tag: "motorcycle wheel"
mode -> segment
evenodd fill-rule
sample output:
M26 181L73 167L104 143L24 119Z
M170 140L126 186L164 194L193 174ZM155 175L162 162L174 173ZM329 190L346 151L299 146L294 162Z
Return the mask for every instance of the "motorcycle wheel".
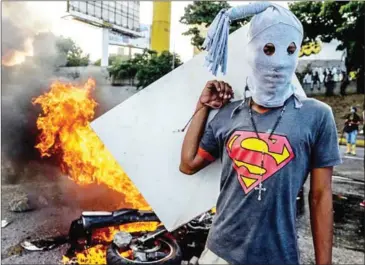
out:
M138 261L132 260L121 255L117 246L113 243L108 247L106 255L107 265L127 265L125 264L134 265L142 265L155 264L172 265L181 264L182 258L182 254L181 249L176 240L166 237L160 237L156 239L159 243L164 245L168 248L169 252L167 256L155 261Z

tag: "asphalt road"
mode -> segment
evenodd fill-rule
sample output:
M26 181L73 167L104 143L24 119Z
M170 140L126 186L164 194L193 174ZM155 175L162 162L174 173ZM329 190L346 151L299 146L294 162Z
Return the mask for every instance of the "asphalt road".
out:
M83 210L106 210L117 209L118 194L113 194L108 190L100 187L89 189L81 188L63 176L61 181L40 181L29 183L25 182L14 185L2 185L1 194L2 199L1 208L2 219L7 219L11 223L1 230L1 250L2 264L61 264L62 255L66 252L68 245L50 251L40 252L26 252L18 245L25 240L31 240L67 234L71 221L79 217ZM334 169L333 189L336 194L364 196L364 148L358 148L356 157L345 155L345 147L341 146L341 152L344 163ZM342 239L346 236L340 232L335 233L335 243L333 251L333 264L364 264L364 252L348 248L353 237L349 237L345 243ZM97 116L116 105L123 100L136 92L132 88L124 90L109 86L102 90L97 90L98 101L102 106L98 111ZM302 263L309 264L314 264L314 257L312 241L307 214L298 220L299 226L299 247L302 254ZM30 212L16 213L9 211L9 202L22 194L31 194L36 202L36 209Z
M364 151L365 149L362 147L358 147L357 150L357 155L356 156L350 155L345 154L346 150L346 146L340 146L340 150L342 159L343 159L343 163L339 166L335 167L334 171L334 175L350 178L356 180L362 181L364 182L365 181L364 172Z
M27 183L12 185L2 185L2 203L1 208L2 218L11 222L8 226L2 229L1 246L2 264L61 264L61 258L68 248L67 244L54 250L42 252L26 252L18 245L24 240L32 240L67 234L71 221L78 218L83 210L110 210L118 208L117 204L120 199L117 194L113 194L107 189L98 187L90 188L81 188L63 176L62 181ZM356 195L358 199L364 198L364 183L358 180L364 180L363 151L359 148L357 157L343 155L343 164L336 168L335 175L333 179L333 194L340 194L349 198ZM354 250L353 246L363 245L363 235L355 234L359 227L350 219L340 221L341 227L335 226L335 236L333 252L333 264L364 264L364 251L359 251L359 246ZM298 219L298 225L299 245L302 263L309 264L314 264L314 255L307 208L305 214ZM12 199L20 196L22 194L31 194L37 203L35 211L15 213L9 211L9 203ZM308 190L308 180L305 185L306 193ZM358 212L359 206L357 202L355 206ZM340 147L343 154L345 148ZM351 213L352 209L345 205L348 209Z

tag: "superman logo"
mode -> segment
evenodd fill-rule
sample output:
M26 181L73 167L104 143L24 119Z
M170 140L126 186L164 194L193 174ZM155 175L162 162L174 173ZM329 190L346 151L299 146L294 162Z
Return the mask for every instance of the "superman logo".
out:
M286 165L294 158L294 154L289 142L285 136L277 135L272 135L270 140L268 139L270 134L268 133L259 133L260 139L258 139L255 132L241 131L235 131L229 139L226 145L226 148L229 156L232 160L234 169L236 170L238 179L243 189L246 194L259 185L260 177L262 173L262 182L269 178ZM262 157L264 161L262 168Z

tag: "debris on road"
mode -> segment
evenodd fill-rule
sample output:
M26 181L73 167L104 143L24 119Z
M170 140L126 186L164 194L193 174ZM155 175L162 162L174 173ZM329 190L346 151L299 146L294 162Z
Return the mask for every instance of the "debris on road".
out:
M48 206L48 200L43 196L41 194L38 198L38 203L42 206Z
M194 256L193 256L189 262L189 265L198 265L198 261L199 261L198 257Z
M32 241L24 241L20 243L21 247L29 251L42 251L51 250L55 248L68 242L68 237L66 236L57 236L57 237Z
M41 251L45 250L44 247L41 247L37 246L31 242L27 241L25 241L20 244L24 249L31 251Z
M34 207L31 203L28 197L24 195L17 198L16 198L9 203L10 211L15 212L23 212L30 211L34 209Z
M11 223L11 221L3 220L2 219L1 228L4 228Z

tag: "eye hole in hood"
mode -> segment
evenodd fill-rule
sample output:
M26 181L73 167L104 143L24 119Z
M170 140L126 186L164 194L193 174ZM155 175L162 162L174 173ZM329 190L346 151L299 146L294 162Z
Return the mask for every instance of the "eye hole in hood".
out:
M263 50L266 55L271 56L275 53L275 48L274 44L270 43L268 43L264 46Z
M295 43L293 42L288 46L287 51L289 55L290 55L294 54L297 48Z

